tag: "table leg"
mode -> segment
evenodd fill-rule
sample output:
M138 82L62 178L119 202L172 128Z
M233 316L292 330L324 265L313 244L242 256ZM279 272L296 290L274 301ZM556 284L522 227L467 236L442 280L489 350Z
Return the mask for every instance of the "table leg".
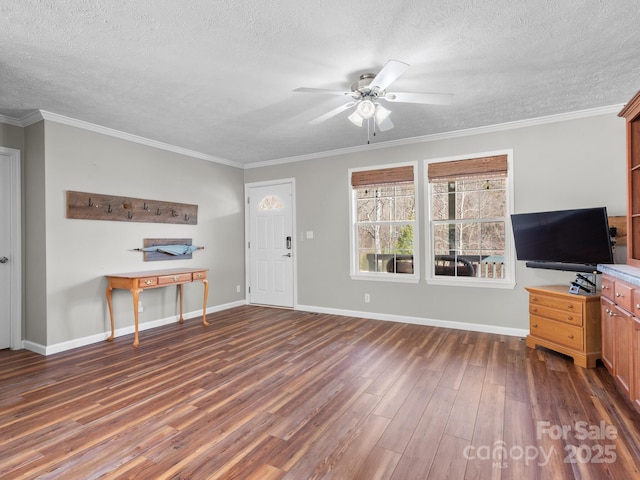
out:
M112 302L112 289L111 285L109 285L106 290L106 296L108 304L110 318L111 328L111 334L107 339L107 341L113 341L114 337L114 320Z
M139 317L138 308L139 294L143 289L132 289L133 302L134 312L135 326L135 330L133 346L136 347L139 345L138 326Z
M183 291L183 286L182 284L178 284L179 296L180 314L179 319L179 323L183 323L184 322L183 315L183 295L182 297Z
M207 278L203 280L204 291L203 312L203 324L204 326L208 326L209 324L206 319L206 311L207 305L208 289L209 287Z

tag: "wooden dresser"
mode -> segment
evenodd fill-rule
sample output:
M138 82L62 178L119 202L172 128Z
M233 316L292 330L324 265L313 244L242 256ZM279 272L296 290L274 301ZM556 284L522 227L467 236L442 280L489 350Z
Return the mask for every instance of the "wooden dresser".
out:
M533 348L541 346L572 357L576 365L586 368L593 368L601 355L601 334L600 295L580 295L569 293L567 286L561 285L552 286L532 287L525 288L529 293L530 333L526 339L526 346Z

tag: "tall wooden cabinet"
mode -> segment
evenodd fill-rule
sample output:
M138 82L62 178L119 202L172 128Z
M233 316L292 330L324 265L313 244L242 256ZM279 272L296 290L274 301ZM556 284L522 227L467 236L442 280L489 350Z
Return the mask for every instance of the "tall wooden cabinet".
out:
M631 399L636 409L640 412L640 276L636 277L634 273L640 274L640 269L626 265L612 265L605 268L602 280L601 304L602 308L602 360L605 366L613 376L621 390Z
M626 105L618 116L626 118L627 132L627 171L628 193L627 239L627 264L640 268L640 92L638 92Z

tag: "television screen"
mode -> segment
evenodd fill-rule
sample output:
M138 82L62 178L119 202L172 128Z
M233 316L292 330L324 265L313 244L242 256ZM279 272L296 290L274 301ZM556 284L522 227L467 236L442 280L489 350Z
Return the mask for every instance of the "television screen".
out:
M598 263L613 263L613 256L606 207L598 207L511 215L517 259L535 263L528 266L566 270L587 271Z

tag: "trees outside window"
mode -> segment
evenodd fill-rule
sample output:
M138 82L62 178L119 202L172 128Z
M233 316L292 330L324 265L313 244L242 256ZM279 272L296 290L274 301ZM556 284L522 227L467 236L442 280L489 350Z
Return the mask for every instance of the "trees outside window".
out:
M358 275L403 276L411 276L416 274L416 253L414 249L414 227L416 215L414 165L370 170L355 171L351 174L353 219L353 265L352 274Z

